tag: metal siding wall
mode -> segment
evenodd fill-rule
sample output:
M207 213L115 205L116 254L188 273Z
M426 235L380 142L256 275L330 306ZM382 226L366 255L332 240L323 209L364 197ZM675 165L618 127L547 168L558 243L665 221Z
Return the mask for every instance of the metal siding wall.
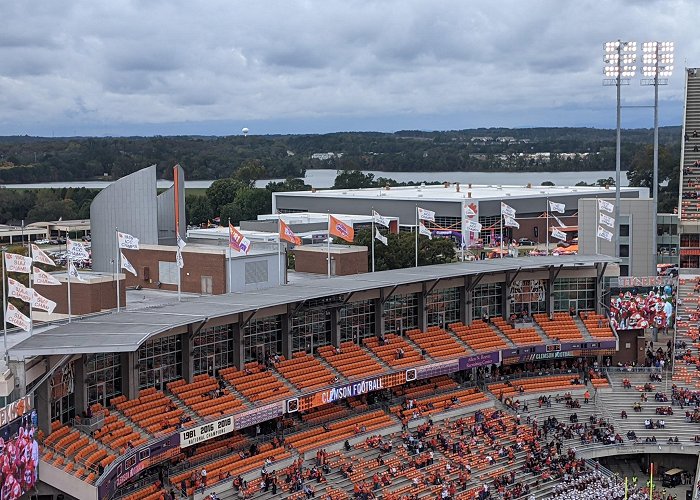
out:
M167 190L157 196L157 216L158 236L159 244L166 245L176 245L175 228L175 211L174 207L175 189L175 184ZM184 171L181 166L178 166L179 175L178 198L180 225L180 236L184 240L186 236L185 197L185 178Z
M276 255L253 256L244 258L233 258L230 262L232 266L232 290L235 292L241 292L265 289L278 286L279 284L279 275L280 269L279 264L285 257L284 252L279 262ZM268 278L267 282L253 283L246 285L245 280L245 261L252 262L266 261Z
M101 272L114 272L110 259L115 258L116 246L116 237L115 228L139 238L142 244L158 244L156 186L156 167L153 165L117 180L98 194L91 204L90 217L91 225L93 270Z

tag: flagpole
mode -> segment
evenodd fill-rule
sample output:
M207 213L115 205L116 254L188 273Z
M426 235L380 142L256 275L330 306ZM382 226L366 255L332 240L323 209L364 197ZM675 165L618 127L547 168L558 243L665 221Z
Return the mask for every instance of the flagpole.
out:
M503 258L503 242L504 238L503 229L503 218L504 218L503 214L503 210L501 210L500 223L500 258Z
M650 480L649 478L650 485L649 494L649 498L653 500L653 496L654 480L653 482L654 476L653 477L654 471L654 467L653 463L654 462L650 463Z
M331 232L331 228L330 213L328 213L328 223L327 246L327 277L330 278L331 276L331 259L330 248Z
M31 295L30 296L29 307L30 329L29 333L31 337L33 334L33 305L32 303L34 295L34 292L32 288L32 269L31 266L28 274L28 287L30 290ZM33 253L31 243L28 248L28 252L32 263L30 266L34 265L33 264Z
M279 281L279 285L282 286L282 282L283 280L282 276L283 270L281 260L281 215L278 215L278 262L279 270L278 275Z
M176 266L178 269L177 291L177 298L179 303L181 300L181 269L179 264L177 261L177 252L181 252L181 250L177 244L176 245Z
M461 205L461 233L460 237L461 241L460 240L461 252L461 261L464 262L465 249L467 240L466 239L465 215L465 202L466 201L462 200Z
M67 278L67 289L68 319L68 323L71 323L72 319L71 296L71 278L70 280L72 262L69 256L67 258L68 267Z
M116 271L115 275L116 281L116 291L117 295L116 300L117 308L117 312L120 312L120 283L119 274L120 276L121 263L119 246L119 242L118 227L115 227L116 244L115 249L116 247L116 256L115 260L116 264Z
M598 247L599 243L598 242L598 235L599 213L599 203L598 198L596 198L595 207L596 207L595 212L596 213L595 217L595 221L594 232L596 233L595 238L595 253L597 256L599 252Z
M372 258L372 271L374 274L375 270L375 241L376 237L375 232L374 210L372 206L372 222L371 226L372 242L371 250Z
M546 251L546 255L550 254L549 253L549 230L550 232L549 225L549 213L550 207L549 203L549 199L547 196L546 201Z
M7 358L7 324L6 320L7 310L6 280L6 269L5 250L2 250L2 259L3 257L2 265L3 271L2 276L3 284L2 282L3 294L3 315L4 337L4 343L5 355Z
M418 212L418 208L416 204L416 224L415 228L416 232L415 237L415 267L418 267L418 243L419 225Z

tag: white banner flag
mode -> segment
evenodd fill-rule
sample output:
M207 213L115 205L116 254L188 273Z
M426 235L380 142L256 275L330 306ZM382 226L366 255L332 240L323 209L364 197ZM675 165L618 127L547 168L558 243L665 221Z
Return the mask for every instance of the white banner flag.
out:
M30 273L32 265L32 259L28 257L22 255L10 253L5 253L5 268L7 272Z
M33 261L53 266L56 266L55 262L42 250L35 244L31 244L32 254Z
M17 298L27 303L30 303L32 299L32 290L26 287L21 283L13 279L8 277L7 279L8 283L8 297L12 297Z
M567 237L566 233L565 233L558 228L552 226L551 230L552 236L563 241L566 241Z
M615 220L614 218L600 212L599 217L599 223L607 226L611 228L615 228Z
M477 215L475 211L468 205L465 205L465 215L468 217L474 217Z
M468 231L477 233L481 232L482 228L482 224L476 221L471 220L467 220L466 223L466 227Z
M550 211L555 212L561 213L565 213L565 204L563 203L557 203L550 201L549 203Z
M30 319L22 313L14 306L10 303L8 303L5 318L6 318L6 322L14 325L26 331L30 331L31 327L31 323Z
M552 216L556 221L560 227L560 228L564 228L569 227L561 221L557 216L553 215Z
M73 241L69 238L66 239L67 245L67 253L70 260L78 261L85 260L89 260L89 255L87 251L84 246L80 243Z
M604 239L608 241L612 241L613 237L613 233L605 229L601 226L598 226L597 237L600 238Z
M130 272L135 276L137 276L137 272L133 266L124 255L125 254L121 253L121 265L122 269L124 269Z
M33 283L36 285L45 285L50 286L61 285L60 281L50 274L43 271L37 267L33 267Z
M602 199L598 199L598 202L599 210L602 210L611 213L614 211L614 205L611 203L607 201Z
M516 214L516 210L510 206L502 202L501 203L501 215L506 216L511 218L515 218Z
M421 222L419 225L419 234L427 236L428 238L432 240L432 235L431 231L426 228Z
M418 207L417 206L419 220L424 220L428 221L435 222L435 213L436 212L425 209Z
M118 244L119 248L133 250L139 250L139 239L127 233L117 232L118 238Z
M176 240L177 247L176 254L176 263L181 270L184 266L184 260L182 254L182 250L186 245L186 243L180 237L178 233ZM245 237L244 240L246 239Z
M68 268L67 269L67 273L69 277L77 280L83 282L85 281L78 272L73 262L69 262Z
M386 246L388 246L388 238L380 233L379 230L375 228L376 233L375 234L375 238L381 242Z
M372 214L373 218L375 224L378 224L383 226L387 228L389 227L389 220L385 217L381 216L378 212L372 210Z
M36 309L42 310L52 314L57 304L53 301L44 297L34 290L32 288L32 306Z
M505 216L504 224L508 227L519 228L520 226L518 222L515 219L508 216Z

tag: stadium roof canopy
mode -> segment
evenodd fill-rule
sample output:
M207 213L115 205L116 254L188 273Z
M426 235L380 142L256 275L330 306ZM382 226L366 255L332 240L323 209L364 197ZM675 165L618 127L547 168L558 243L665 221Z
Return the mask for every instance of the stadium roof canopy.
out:
M529 257L496 259L409 268L325 279L302 280L289 285L262 290L210 296L204 296L151 308L87 317L64 325L36 329L32 336L8 349L10 357L18 359L40 355L55 355L110 352L133 352L150 337L174 329L200 324L213 319L329 296L472 275L498 273L510 271L546 269L550 267L572 267L617 262L614 258L602 255L582 256L565 256Z

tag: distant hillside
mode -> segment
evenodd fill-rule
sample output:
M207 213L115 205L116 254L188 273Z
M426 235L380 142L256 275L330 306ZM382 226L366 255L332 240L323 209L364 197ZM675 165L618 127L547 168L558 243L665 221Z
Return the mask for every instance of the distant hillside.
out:
M13 183L115 179L152 164L158 165L159 177L170 178L173 164L180 163L185 169L188 179L215 179L229 177L247 160L261 160L266 178L302 177L306 169L320 168L395 171L590 171L614 169L615 130L587 128L545 128L505 129L499 128L433 132L415 131L400 131L393 133L349 132L318 135L299 135L204 137L200 136L99 138L81 137L72 138L0 137L0 183ZM652 129L623 130L622 155L624 169L644 146L652 143ZM679 154L681 127L662 127L659 140L674 156Z

